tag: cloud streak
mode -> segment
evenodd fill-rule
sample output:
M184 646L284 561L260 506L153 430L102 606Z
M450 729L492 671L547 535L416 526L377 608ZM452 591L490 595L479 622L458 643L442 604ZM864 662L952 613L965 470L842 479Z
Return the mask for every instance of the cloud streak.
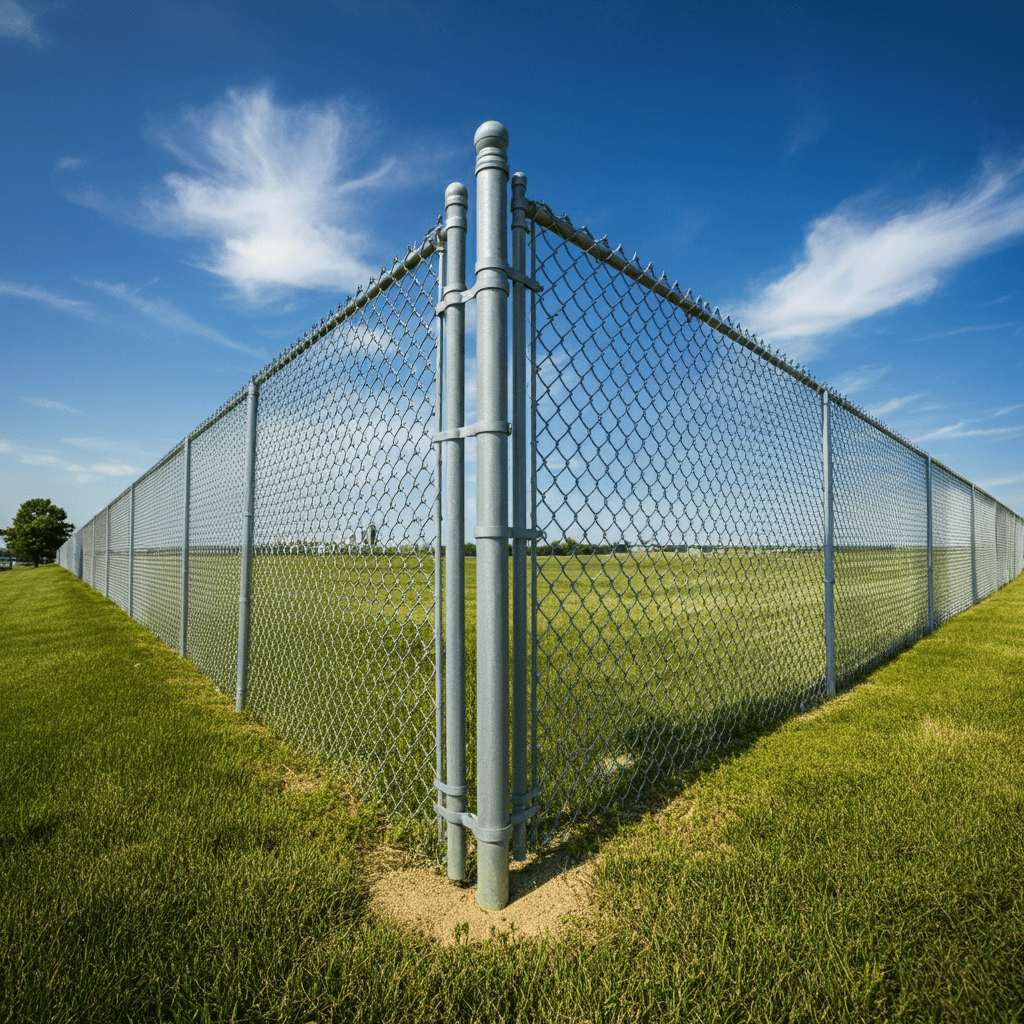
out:
M78 414L81 411L55 400L35 397L23 396L22 401L36 406L45 409L61 411Z
M0 0L0 36L25 39L37 45L41 45L42 39L34 24L32 17L17 3L12 0Z
M5 294L45 304L52 308L70 312L89 320L93 320L97 317L94 307L90 304L54 293L33 285L25 285L0 279L0 294Z
M258 359L265 358L260 351L235 341L217 330L196 320L186 312L161 299L148 299L142 297L122 283L110 283L99 281L92 281L91 286L123 302L157 323L178 331L207 339L225 347L241 352Z
M904 406L924 396L927 393L917 393L910 395L895 397L881 405L868 410L871 415L877 417L881 417L891 413Z
M971 421L962 421L956 424L944 426L917 438L915 443L939 439L943 440L950 439L972 437L987 437L993 439L999 438L1010 439L1024 435L1024 425L1001 428L975 428L970 425Z
M359 124L351 111L340 103L294 107L279 106L267 88L253 91L229 90L225 99L206 109L192 112L175 131L161 134L158 139L188 170L163 177L164 195L150 199L148 209L155 227L170 234L205 239L211 245L203 267L228 281L251 302L261 301L290 288L330 289L337 292L352 291L372 273L361 257L367 240L351 227L360 197L389 183L395 177L396 163L388 161L362 176L353 172Z
M939 287L947 273L987 252L1012 243L1024 235L1024 163L1006 170L988 166L974 185L956 198L934 198L918 203L917 207L884 220L858 214L849 202L812 224L806 237L803 255L791 272L771 283L738 310L743 321L772 342L786 339L788 352L802 358L815 349L815 339L867 317L915 301L922 301Z
M28 448L0 440L0 453L15 455L25 465L48 468L71 475L78 483L90 483L104 478L130 476L137 474L141 471L135 466L118 462L98 462L85 465L63 459L48 450Z

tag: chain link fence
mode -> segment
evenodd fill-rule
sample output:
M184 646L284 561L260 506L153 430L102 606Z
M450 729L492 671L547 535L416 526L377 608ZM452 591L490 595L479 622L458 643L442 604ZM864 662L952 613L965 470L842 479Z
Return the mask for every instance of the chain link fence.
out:
M730 320L623 252L533 202L532 273L540 289L533 312L535 526L545 538L533 546L533 610L540 806L534 832L547 844L614 807L629 806L665 772L685 769L748 730L805 708L879 664L1020 573L1024 559L1022 519L766 348ZM834 604L828 608L826 547L831 548ZM823 396L830 398L828 442L823 439ZM830 477L831 521L826 524L825 473Z
M248 658L244 673L249 707L287 741L345 768L366 792L379 796L390 814L428 814L435 742L434 559L436 485L431 438L434 428L437 333L435 325L439 257L435 227L415 249L331 314L255 378L257 402L252 479L246 477L250 391L242 390L63 545L57 559L193 662L225 695L238 696L242 619L248 619ZM249 593L241 592L248 494L254 510Z
M662 777L693 765L745 733L812 706L1020 574L1024 566L1024 520L768 348L710 305L526 196L526 176L513 177L513 266L507 262L507 133L491 121L477 135L480 216L476 285L464 284L468 190L455 184L446 193L447 221L302 337L64 545L58 561L135 617L294 746L327 759L389 813L447 827L450 877L465 878L465 830L476 833L483 904L494 910L507 900L507 854L525 855L526 827L546 846L612 810L634 804ZM467 303L478 300L476 374L466 372ZM479 559L464 557L465 524L474 519ZM512 373L508 373L506 296L512 295ZM468 443L476 446L478 481L465 473Z

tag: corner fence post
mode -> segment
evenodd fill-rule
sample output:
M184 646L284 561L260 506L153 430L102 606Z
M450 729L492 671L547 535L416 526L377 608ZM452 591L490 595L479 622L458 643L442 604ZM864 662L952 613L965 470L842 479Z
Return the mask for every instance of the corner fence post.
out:
M235 710L240 713L246 705L249 654L250 600L250 584L253 536L256 432L258 392L258 384L253 379L248 386L247 411L248 415L245 457L245 468L240 567L238 644Z
M830 409L829 392L822 391L822 432L824 487L824 537L823 541L826 668L826 695L833 698L836 692L834 636L834 533L832 449L830 431Z
M445 805L459 815L467 810L465 663L466 656L465 613L465 439L456 437L448 441L446 491L448 528L445 573L446 652L445 705L446 762L447 766ZM458 299L444 310L446 416L444 426L449 432L465 426L465 306L461 299L466 289L466 255L468 190L462 183L451 183L445 191L446 226L444 295ZM447 874L450 880L463 881L466 876L465 827L460 821L447 820Z
M187 657L188 592L189 588L189 534L191 438L187 435L184 446L183 517L182 552L181 601L179 652L181 657Z
M134 567L135 512L136 504L135 499L136 483L131 484L130 509L129 536L128 567L128 615L133 618Z
M930 455L926 459L926 492L927 514L927 575L928 597L928 634L932 633L934 629L934 598L933 575L933 484L932 461Z
M509 729L508 460L507 432L488 431L477 434L477 780L478 904L486 910L504 909L508 901L509 781ZM483 423L508 423L508 355L507 320L509 285L507 245L508 132L498 121L487 121L475 133L477 197L477 252L475 289L477 296L477 417Z
M512 617L512 810L518 814L530 804L528 774L529 717L527 703L527 600L526 391L526 237L527 233L526 200L527 177L519 171L512 178L512 356ZM512 836L514 860L526 860L526 820L514 824Z

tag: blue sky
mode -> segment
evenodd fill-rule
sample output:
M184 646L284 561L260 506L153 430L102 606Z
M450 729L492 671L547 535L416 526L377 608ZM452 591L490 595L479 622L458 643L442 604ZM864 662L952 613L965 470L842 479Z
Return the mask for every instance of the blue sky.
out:
M802 4L525 3L331 2L284 5L0 0L2 247L0 251L0 523L7 525L24 499L48 496L82 525L308 327L434 222L449 181L473 182L473 131L491 117L509 127L511 166L529 175L529 193L663 270L958 471L1024 514L1024 17L1019 4L846 4L838 11Z

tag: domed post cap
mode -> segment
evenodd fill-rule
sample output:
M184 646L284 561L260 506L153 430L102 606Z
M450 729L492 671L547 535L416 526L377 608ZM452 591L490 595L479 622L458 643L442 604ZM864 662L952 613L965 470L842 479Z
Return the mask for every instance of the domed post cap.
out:
M496 148L503 152L507 151L509 144L509 135L507 129L498 121L492 120L484 123L477 129L474 138L475 149L479 153L485 149Z
M445 189L445 205L457 205L468 206L468 190L466 186L459 182L453 182Z

